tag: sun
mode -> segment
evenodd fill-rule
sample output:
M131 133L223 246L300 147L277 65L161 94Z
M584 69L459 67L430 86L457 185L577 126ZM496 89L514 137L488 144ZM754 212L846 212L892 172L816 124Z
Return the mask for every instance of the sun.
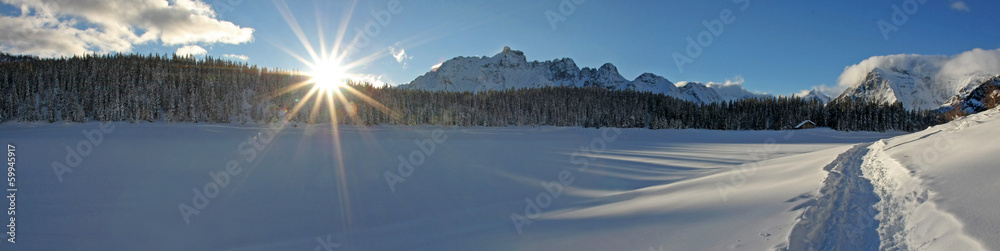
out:
M389 116L392 120L401 121L403 116L361 91L355 89L354 83L364 82L365 76L353 71L387 55L379 51L366 56L356 54L356 40L344 44L349 22L358 1L330 1L334 2L342 2L347 5L343 10L342 19L338 24L332 46L328 47L324 37L323 19L317 10L316 35L319 41L318 48L314 47L284 0L274 0L274 4L308 54L304 57L284 47L279 47L309 68L309 72L297 71L293 74L306 78L282 88L273 93L274 97L306 89L306 93L296 100L292 108L284 107L285 113L279 130L293 120L302 108L307 108L309 123L319 116L320 108L325 105L330 120L331 138L335 162L334 169L338 174L338 181L339 204L341 208L341 222L345 222L344 231L350 233L351 218L350 194L348 191L342 147L340 143L339 123L344 119L349 118L355 120L359 119L356 104L365 104L369 107L374 108ZM338 108L343 111L338 117ZM306 106L312 102L311 109Z
M320 60L312 65L311 70L308 74L311 78L310 81L318 88L325 90L338 90L345 86L349 78L348 74L342 65L335 60L331 60L323 59L325 60Z

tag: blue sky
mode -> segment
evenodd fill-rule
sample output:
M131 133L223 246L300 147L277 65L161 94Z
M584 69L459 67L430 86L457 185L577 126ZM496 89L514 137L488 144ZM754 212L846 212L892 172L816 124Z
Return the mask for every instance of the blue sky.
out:
M358 1L352 10L348 1L329 1L171 0L168 7L157 5L164 0L140 0L154 4L136 10L161 9L190 6L190 11L206 18L190 21L196 24L171 26L146 24L150 18L125 13L149 13L116 6L120 11L101 14L113 17L53 7L45 0L3 0L0 31L7 29L6 35L0 35L0 50L48 56L94 52L126 52L171 54L186 46L194 46L196 55L243 55L250 64L289 69L308 69L306 65L289 54L308 56L306 50L278 9L285 4L312 46L319 47L319 26L328 44L332 44L345 12L354 14L347 20L344 42L349 42L368 24L380 27L368 45L350 51L346 60L364 62L353 73L382 77L383 81L393 84L405 83L426 72L437 63L458 56L492 56L505 46L524 51L529 60L546 60L565 57L573 58L580 67L597 67L607 62L614 63L625 78L632 79L644 72L651 72L674 81L721 82L741 76L748 90L778 94L788 94L819 85L835 85L844 68L876 55L905 54L953 55L976 48L1000 49L1000 20L995 14L1000 2L983 0L907 2L903 0L795 1L787 0L765 1L749 0L685 1L513 0L509 1L399 0L398 14L387 13L390 0ZM734 19L695 57L680 70L675 62L674 53L687 56L688 36L696 40L701 32L711 32L702 22L718 19L723 11L730 11ZM65 35L86 42L74 49L69 45L45 47L50 39L65 39ZM880 20L893 24L894 5L902 10L896 14L897 29L883 36L878 24ZM125 43L85 37L87 29L95 29L112 38L121 38ZM43 16L29 23L21 15L21 5L32 7L30 14L37 16L51 15L46 27ZM131 26L132 36L107 31L109 24ZM372 11L391 14L391 20L383 26L371 15ZM26 30L64 29L46 38ZM565 19L552 25L546 13L556 13ZM903 6L918 6L913 14L907 14ZM392 54L405 50L405 56L399 61ZM125 0L89 0L84 2L117 2ZM60 28L53 28L53 23L70 24ZM375 56L375 60L361 60L366 56ZM244 36L246 31L252 31L251 39ZM179 34L190 30L194 35ZM215 12L206 14L206 7Z

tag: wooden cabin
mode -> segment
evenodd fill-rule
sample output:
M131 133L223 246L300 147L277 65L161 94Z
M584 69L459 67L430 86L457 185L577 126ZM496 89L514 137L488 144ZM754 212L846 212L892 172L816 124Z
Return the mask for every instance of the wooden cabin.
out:
M816 124L810 120L805 120L793 128L796 129L811 129L816 127Z

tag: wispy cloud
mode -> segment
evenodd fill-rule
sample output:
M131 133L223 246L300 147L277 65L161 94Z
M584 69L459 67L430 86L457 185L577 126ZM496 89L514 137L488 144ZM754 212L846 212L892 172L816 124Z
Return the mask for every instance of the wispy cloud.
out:
M412 59L412 56L408 56L405 51L405 49L401 48L398 49L390 46L389 48L390 52L397 62L403 64L403 69L406 69L408 65L408 61Z
M135 44L151 43L161 43L168 46L191 44L211 44L215 43L238 44L253 41L253 28L239 27L231 22L216 19L216 14L208 4L200 0L176 0L167 2L163 0L79 0L69 1L47 0L2 0L4 4L20 7L20 15L14 16L0 15L0 49L11 53L36 55L45 57L77 55L90 53L129 52Z
M181 47L177 50L175 54L179 56L188 56L203 55L207 53L207 50L199 46L195 45L189 45Z
M243 61L248 61L249 59L249 57L245 55L239 54L223 54L223 57L235 59Z
M963 11L968 12L971 10L970 9L964 1L954 1L950 6L951 9L958 11Z

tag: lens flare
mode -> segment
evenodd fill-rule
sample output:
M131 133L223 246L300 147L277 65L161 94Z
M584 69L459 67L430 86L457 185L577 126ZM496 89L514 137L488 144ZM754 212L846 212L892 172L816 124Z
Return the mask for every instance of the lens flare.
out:
M398 119L400 115L374 99L353 88L350 83L362 78L350 72L353 68L365 65L383 56L379 54L368 55L353 61L346 61L353 45L343 43L348 23L358 1L347 1L332 47L327 48L322 25L324 16L317 6L317 34L319 41L319 50L315 49L286 3L281 0L274 0L275 5L308 54L307 58L300 56L288 49L278 47L310 68L309 72L297 73L308 77L308 80L281 88L274 96L286 95L301 89L309 88L304 96L296 100L294 107L287 112L283 120L282 128L290 122L306 104L312 101L312 108L308 118L310 123L314 122L325 104L330 120L331 139L333 144L331 167L335 172L337 186L336 197L332 200L340 209L344 231L348 232L351 225L351 207L344 163L344 157L340 140L338 109L344 110L342 114L349 118L357 119L356 105L346 98L349 96L385 113L394 119Z

